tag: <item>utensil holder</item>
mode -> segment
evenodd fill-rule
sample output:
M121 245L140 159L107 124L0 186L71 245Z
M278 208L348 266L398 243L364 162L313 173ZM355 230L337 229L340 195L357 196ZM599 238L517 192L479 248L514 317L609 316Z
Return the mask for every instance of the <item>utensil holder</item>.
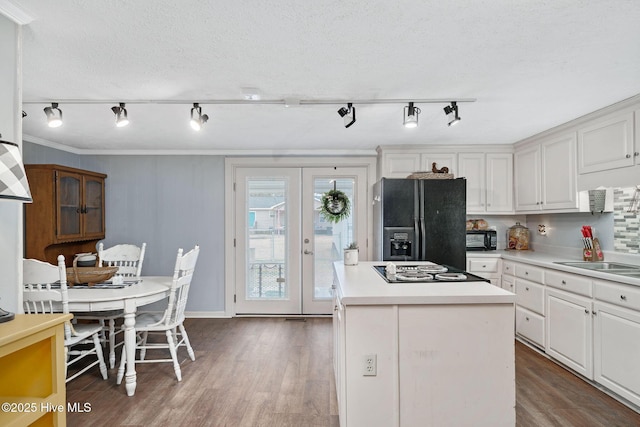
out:
M589 208L592 213L597 212L603 212L605 208L606 194L606 190L602 189L598 190L588 190L589 202Z

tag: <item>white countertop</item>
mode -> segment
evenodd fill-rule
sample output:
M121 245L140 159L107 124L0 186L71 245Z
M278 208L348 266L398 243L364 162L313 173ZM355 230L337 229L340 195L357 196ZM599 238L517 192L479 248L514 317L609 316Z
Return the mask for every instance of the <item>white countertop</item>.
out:
M515 295L512 293L486 282L446 282L424 283L387 283L372 266L377 265L386 265L384 261L365 261L353 266L344 266L342 262L334 262L335 273L338 280L337 291L343 305L389 305L420 304L476 304L515 303ZM414 262L396 262L397 265L410 264L433 264L426 262Z
M495 251L502 259L517 262L521 262L574 274L578 274L596 279L612 281L636 286L640 286L640 278L636 278L599 271L590 270L576 267L566 266L555 262L573 262L580 261L571 256L566 256L541 252L529 251L506 251ZM467 258L475 256L467 252Z

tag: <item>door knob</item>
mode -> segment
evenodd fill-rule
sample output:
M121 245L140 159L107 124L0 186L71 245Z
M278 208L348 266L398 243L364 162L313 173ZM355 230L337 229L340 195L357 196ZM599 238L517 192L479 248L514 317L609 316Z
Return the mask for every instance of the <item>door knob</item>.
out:
M305 249L303 253L305 254L312 255L313 255L313 251L310 251Z

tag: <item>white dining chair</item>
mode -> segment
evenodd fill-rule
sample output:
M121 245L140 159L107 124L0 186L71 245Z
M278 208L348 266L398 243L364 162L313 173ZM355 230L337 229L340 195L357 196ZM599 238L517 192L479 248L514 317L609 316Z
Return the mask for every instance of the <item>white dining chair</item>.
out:
M58 266L34 259L23 259L23 303L25 314L69 313L65 259L63 255L58 255ZM69 322L65 322L64 329L64 341L66 357L65 374L67 383L98 364L103 379L107 380L107 369L104 359L99 336L101 329L101 324L91 324L85 323L73 325ZM96 360L82 366L71 375L67 377L70 366L90 355L95 355ZM88 350L85 345L81 350L77 347L82 344L90 344L94 346Z
M108 266L117 266L118 270L115 275L125 278L139 278L141 274L146 248L146 243L142 243L141 247L131 244L119 244L105 249L104 245L101 241L98 246L98 259L97 264L99 267ZM120 328L116 329L116 321L123 318L124 315L123 310L111 310L113 311L102 312L78 313L75 318L86 320L99 320L103 327L101 338L102 341L108 343L109 357L109 367L114 369L116 359L115 354L115 350L118 346L122 345L122 341L116 344L116 336L121 330Z
M136 350L140 350L140 355L135 362L140 363L172 362L178 382L183 378L177 356L178 349L182 346L186 347L188 354L192 361L195 361L195 354L190 344L187 333L184 327L185 311L190 285L199 254L199 248L197 244L193 249L183 255L183 248L178 250L170 292L167 301L167 306L164 311L156 312L142 312L137 314L135 319L136 339ZM147 350L157 350L160 349L169 349L170 358L161 358L147 359L146 354ZM123 347L116 383L120 384L124 376L126 361L126 351ZM166 337L166 343L158 342L148 342L149 333L164 333Z

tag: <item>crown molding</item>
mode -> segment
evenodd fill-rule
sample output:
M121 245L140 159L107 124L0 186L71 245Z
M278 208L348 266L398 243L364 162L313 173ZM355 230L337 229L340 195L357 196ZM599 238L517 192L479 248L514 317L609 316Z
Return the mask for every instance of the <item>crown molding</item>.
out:
M16 5L11 1L7 0L0 0L0 13L16 23L20 25L27 25L31 23L34 19L30 14L20 7Z

